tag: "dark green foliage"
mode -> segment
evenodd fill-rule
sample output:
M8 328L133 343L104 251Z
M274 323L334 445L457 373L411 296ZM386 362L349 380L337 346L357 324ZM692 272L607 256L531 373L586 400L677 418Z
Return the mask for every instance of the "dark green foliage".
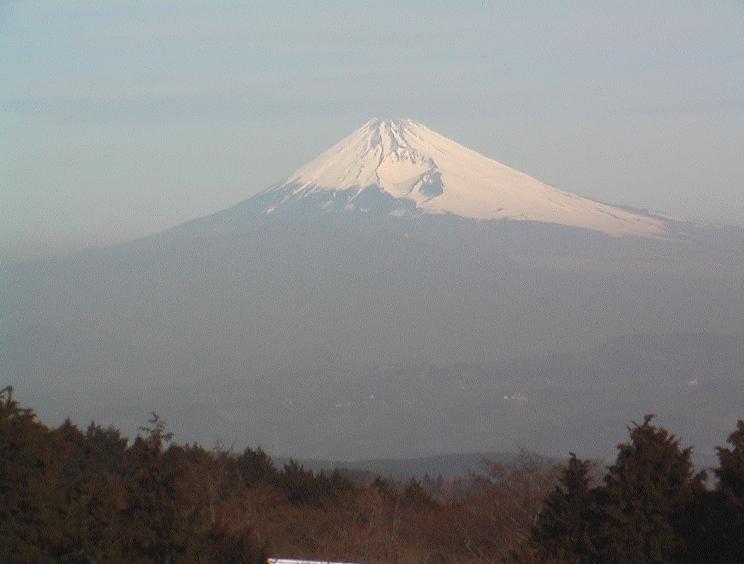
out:
M614 563L716 561L709 558L725 527L714 526L712 508L720 505L704 487L705 473L695 474L691 460L691 448L680 448L679 440L665 429L652 425L653 416L646 416L643 422L630 428L630 442L619 445L616 462L609 467L602 485L590 489L588 471L590 466L572 456L558 487L547 499L532 536L545 560L576 562L610 562Z
M126 521L132 524L124 533L129 550L128 557L133 560L143 558L160 562L183 561L190 552L190 544L193 539L193 529L192 524L193 508L184 479L186 472L183 451L177 447L164 450L160 440L150 438L137 438L132 448L127 467L126 507L124 511Z
M117 473L118 464L123 463L126 443L116 432L109 430L105 431L92 425L86 434L67 420L62 426L50 432L50 436L55 440L53 454L62 464L55 486L56 491L64 492L64 536L54 552L55 556L63 560L76 561L95 561L116 559L122 556L116 541L121 531L121 524L118 515L123 499L123 479ZM107 460L99 450L98 440L105 436L111 441L108 445L114 451L107 454L112 457Z
M162 421L155 415L130 448L115 428L104 429L92 423L85 433L67 421L55 430L38 423L32 410L20 407L12 397L12 390L6 388L0 396L0 562L236 562L257 563L266 561L265 550L257 545L251 527L220 514L222 490L243 488L238 468L232 459L217 457L198 448L173 445ZM209 476L207 488L196 476Z
M744 512L744 420L738 420L737 429L729 436L728 441L733 448L718 447L718 452L720 465L715 473L719 481L718 490L723 494L734 509Z
M694 475L690 449L681 448L678 438L652 423L651 415L629 429L631 440L618 446L618 457L601 482L593 483L594 466L572 454L554 488L555 471L534 464L510 467L494 465L488 477L473 477L458 496L450 497L457 484L427 477L400 485L378 478L367 487L355 485L339 471L315 474L292 461L279 471L264 451L247 449L240 455L174 443L164 424L155 414L131 445L114 429L91 424L84 433L68 420L53 430L40 423L32 410L19 406L8 387L0 393L0 562L98 562L185 563L217 562L257 564L267 561L266 539L278 539L284 551L315 556L334 555L368 561L416 561L443 562L539 561L588 563L699 562L725 563L744 562L744 421L729 437L729 448L720 448L715 487L706 487L703 474Z
M248 485L261 481L275 483L278 477L278 473L269 455L259 446L256 450L246 448L242 455L237 458L237 464L244 483Z
M69 421L52 430L38 422L32 410L20 407L12 397L12 390L6 388L0 397L0 561L37 562L265 562L265 548L256 539L248 490L253 487L268 488L293 506L322 507L336 502L346 493L356 491L350 481L338 471L315 474L292 461L282 470L277 470L263 449L248 450L236 457L227 452L212 452L195 445L176 445L162 420L155 413L131 446L115 429L91 424L84 433Z
M298 505L308 505L319 506L326 502L336 500L344 492L353 489L352 483L338 471L333 471L330 475L322 471L317 475L306 469L293 460L286 464L283 471L278 477L278 483L285 493L291 504Z
M709 494L701 511L701 520L706 526L698 536L699 541L695 548L696 554L711 554L707 561L714 562L741 562L744 554L744 421L739 419L736 430L727 438L731 448L718 447L719 467L715 472L718 482L714 491Z
M669 562L679 558L685 549L685 543L678 530L677 517L685 511L692 501L695 483L701 478L695 478L691 458L691 448L681 449L677 438L666 430L652 425L652 416L646 416L643 423L630 428L630 442L619 445L616 463L610 467L605 480L605 486L599 493L603 519L598 536L600 553L606 561L623 562Z
M561 561L593 562L597 556L592 540L591 524L596 517L597 509L595 502L595 495L590 486L592 466L591 462L578 459L574 453L570 453L570 458L556 487L548 496L533 533L534 537L543 550L546 556Z
M64 543L64 493L55 487L61 473L60 459L55 456L57 438L52 435L49 430L37 421L32 410L20 407L13 398L11 388L6 388L0 398L0 561L45 561L58 552L60 545Z

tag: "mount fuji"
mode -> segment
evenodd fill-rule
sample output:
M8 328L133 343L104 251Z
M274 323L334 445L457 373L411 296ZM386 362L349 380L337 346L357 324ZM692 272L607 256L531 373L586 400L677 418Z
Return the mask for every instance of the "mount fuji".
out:
M744 402L741 367L744 333L744 230L695 225L596 202L552 187L468 149L414 121L374 119L282 181L232 207L135 241L50 259L0 263L0 387L9 384L47 420L104 421L134 433L147 413L157 409L181 440L263 445L275 453L304 458L385 458L450 452L511 450L518 443L560 457L581 438L587 455L604 455L600 448L623 440L623 424L651 410L698 447L729 433Z
M380 120L375 117L284 180L235 207L200 221L203 229L215 231L274 215L287 219L317 213L385 215L404 218L424 215L447 216L473 220L503 220L547 223L591 230L613 236L659 237L665 234L668 222L661 218L612 206L551 187L525 174L467 148L410 119Z

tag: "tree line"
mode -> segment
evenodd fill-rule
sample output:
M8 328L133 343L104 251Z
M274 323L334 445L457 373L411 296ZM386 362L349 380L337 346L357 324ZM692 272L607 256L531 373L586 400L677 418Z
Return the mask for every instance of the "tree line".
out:
M109 562L211 562L262 563L270 556L378 563L438 564L476 562L741 562L744 551L744 422L729 436L729 447L718 448L719 464L711 476L694 470L690 448L683 448L677 438L648 417L629 428L629 441L618 446L617 460L607 468L572 455L565 465L557 465L526 453L510 465L486 464L482 473L452 480L426 478L404 482L337 471L313 473L292 461L278 469L264 450L247 448L241 453L177 443L155 413L131 443L116 429L91 423L84 431L69 421L52 428L39 421L32 409L19 405L9 388L0 393L0 562Z
M719 465L710 477L706 471L695 472L691 458L692 448L681 448L679 439L662 427L656 427L650 414L629 429L630 441L618 446L617 458L599 482L593 478L593 464L572 454L552 492L547 497L532 533L537 555L547 561L584 563L603 562L630 563L638 562L729 563L744 562L744 421L738 421L737 428L728 438L729 447L718 447ZM713 486L708 486L709 478L714 478Z

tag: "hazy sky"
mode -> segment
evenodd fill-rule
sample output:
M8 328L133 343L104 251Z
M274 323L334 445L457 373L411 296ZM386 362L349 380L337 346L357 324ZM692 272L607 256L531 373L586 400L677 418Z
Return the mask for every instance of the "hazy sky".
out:
M138 237L236 203L282 178L371 117L411 117L456 140L557 187L613 203L653 208L695 219L744 225L744 1L688 2L406 2L107 2L0 2L0 255L25 256L63 252Z

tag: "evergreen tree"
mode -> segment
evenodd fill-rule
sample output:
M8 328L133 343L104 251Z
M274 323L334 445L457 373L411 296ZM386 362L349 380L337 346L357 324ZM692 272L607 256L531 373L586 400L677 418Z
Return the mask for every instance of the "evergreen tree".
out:
M272 483L277 483L278 472L270 456L260 447L254 449L246 448L242 455L238 457L237 462L240 473L243 480L246 485L250 485L256 482L261 481Z
M681 449L679 440L665 429L655 427L652 423L653 416L647 415L642 424L630 428L630 442L619 445L617 459L606 475L604 488L598 491L601 508L602 523L594 541L601 561L621 563L658 562L673 562L685 553L685 544L678 517L692 504L694 494L702 479L702 475L694 476L690 448Z
M185 561L189 558L197 529L189 522L190 506L183 478L186 472L185 461L182 448L168 445L172 439L172 434L166 432L164 424L154 412L149 427L143 427L144 436L138 436L128 453L126 505L124 515L127 526L123 533L123 540L129 552L128 559L161 562Z
M289 463L285 465L283 471L280 476L280 482L290 503L294 505L308 505L319 506L331 498L330 483L328 479L321 473L317 478L312 471L306 469L291 458Z
M243 562L253 564L266 561L265 549L257 543L252 524L240 516L242 484L235 460L194 447L184 448L173 444L163 422L155 415L131 448L115 429L104 429L93 424L84 433L68 420L56 429L50 429L36 420L34 412L19 405L12 396L12 389L0 390L0 562L58 562L67 563L118 562Z
M719 467L715 472L718 479L718 489L737 512L744 516L744 420L738 420L737 429L728 437L728 442L733 448L718 447Z
M541 548L541 553L548 558L564 562L596 562L597 554L591 539L592 525L597 518L597 511L594 501L594 493L590 487L592 466L591 462L578 459L574 453L570 453L570 458L554 490L550 493L540 514L532 536Z
M61 461L48 428L37 421L33 410L21 407L13 398L12 387L0 391L0 562L46 562L64 541L64 495L57 487Z
M711 520L715 522L716 526L709 529L711 534L705 543L709 550L714 551L713 555L716 562L741 562L744 554L744 420L738 420L737 429L727 438L731 448L718 447L719 468L715 470L715 474L718 479L716 490L711 496L713 501L713 516Z

